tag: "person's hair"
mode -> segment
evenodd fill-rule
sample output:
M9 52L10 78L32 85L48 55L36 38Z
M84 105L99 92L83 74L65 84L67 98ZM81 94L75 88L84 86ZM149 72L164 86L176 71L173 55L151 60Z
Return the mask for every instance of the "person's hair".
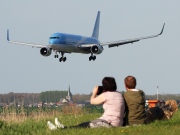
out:
M136 78L132 76L127 76L124 80L125 86L130 89L134 89L136 86Z
M104 77L103 81L102 79L103 90L106 91L116 91L117 89L116 82L114 78L112 77Z

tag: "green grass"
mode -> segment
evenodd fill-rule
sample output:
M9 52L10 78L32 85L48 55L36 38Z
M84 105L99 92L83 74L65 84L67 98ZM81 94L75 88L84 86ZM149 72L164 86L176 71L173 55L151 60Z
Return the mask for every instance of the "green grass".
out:
M161 121L156 121L150 124L146 125L130 127L105 128L98 128L94 129L86 128L74 128L60 129L53 131L49 130L47 126L47 121L50 120L53 124L55 119L53 118L58 117L59 121L65 125L68 126L73 126L79 124L83 122L92 120L98 118L102 114L98 113L88 114L87 113L81 114L62 114L62 113L46 117L42 117L42 118L37 120L33 118L28 118L21 122L12 122L0 121L0 135L59 135L90 135L119 135L117 134L124 135L176 135L180 134L180 111L176 112L171 120Z

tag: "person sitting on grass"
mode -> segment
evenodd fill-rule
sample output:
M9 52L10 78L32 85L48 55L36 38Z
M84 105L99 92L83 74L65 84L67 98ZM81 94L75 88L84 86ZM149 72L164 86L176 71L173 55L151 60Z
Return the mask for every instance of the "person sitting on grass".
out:
M92 121L85 122L80 124L76 126L71 126L74 127L88 127L92 128L103 127L115 127L122 126L123 124L123 120L124 116L125 106L123 97L121 93L117 91L117 88L115 79L112 77L105 77L102 81L102 86L95 86L92 92L92 95L90 99L90 103L93 105L98 105L103 104L104 113L103 114L101 117ZM54 126L49 120L48 123L48 127L53 130L53 129L57 129L58 127L62 128L66 127L58 122L56 118L55 122L56 126ZM100 90L101 87L102 89L102 90L98 96L98 92L99 93L98 89ZM59 127L57 123L59 123Z
M145 94L142 90L136 89L136 78L132 76L127 76L124 80L126 91L123 95L125 100L125 113L124 124L122 125L126 126L129 125L129 126L145 124L146 122L145 102Z

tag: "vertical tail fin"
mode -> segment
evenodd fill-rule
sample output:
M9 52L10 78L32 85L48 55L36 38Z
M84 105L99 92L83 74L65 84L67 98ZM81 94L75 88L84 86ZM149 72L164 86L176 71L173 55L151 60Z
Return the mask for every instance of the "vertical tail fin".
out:
M99 34L99 30L100 16L100 12L99 10L96 18L96 21L94 27L93 34L92 32L92 37L94 37L98 39Z

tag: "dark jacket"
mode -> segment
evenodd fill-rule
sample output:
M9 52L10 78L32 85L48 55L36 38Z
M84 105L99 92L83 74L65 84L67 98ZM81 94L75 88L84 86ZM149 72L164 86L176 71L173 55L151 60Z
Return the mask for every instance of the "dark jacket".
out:
M123 125L130 125L130 126L132 125L145 124L146 117L145 108L145 95L143 91L141 90L137 91L127 91L123 94L125 101L125 115L124 122L125 124Z

